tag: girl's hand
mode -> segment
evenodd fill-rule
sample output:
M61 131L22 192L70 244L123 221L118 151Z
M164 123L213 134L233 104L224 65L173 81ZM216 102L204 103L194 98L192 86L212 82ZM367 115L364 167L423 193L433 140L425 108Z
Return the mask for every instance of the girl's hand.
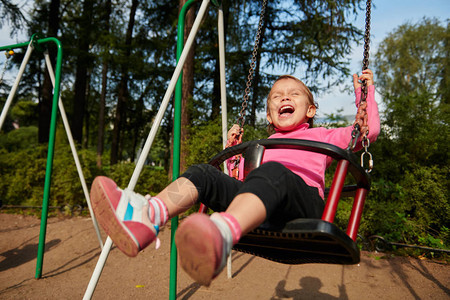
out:
M358 75L357 74L353 74L353 82L354 88L355 90L361 87L362 84L361 83L362 80L366 80L367 87L374 84L373 77L373 72L369 69L365 69L367 70L362 71L362 75L358 77Z
M241 129L239 125L235 124L234 124L227 134L227 139L226 148L233 146L241 142L243 133L243 129Z
M234 124L228 132L227 135L227 140L234 139L242 133L243 133L243 131L238 124Z

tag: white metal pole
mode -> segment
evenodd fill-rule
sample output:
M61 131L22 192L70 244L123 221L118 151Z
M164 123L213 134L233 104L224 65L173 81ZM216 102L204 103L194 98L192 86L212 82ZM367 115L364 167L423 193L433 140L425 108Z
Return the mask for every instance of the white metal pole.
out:
M139 176L141 172L153 142L156 136L157 131L167 108L170 98L174 91L178 79L186 59L187 55L191 48L196 34L209 4L209 0L203 0L202 4L199 11L187 40L172 77L151 129L138 161L135 169L129 183L128 187L130 190L134 190ZM102 250L100 257L83 298L84 300L91 299L93 293L107 259L112 243L110 237L108 237Z
M226 147L228 126L227 123L227 110L226 87L226 83L225 60L225 48L224 27L224 23L223 10L221 5L218 11L218 26L219 48L219 58L220 80L221 103L222 117L222 134L223 148ZM232 262L231 251L227 259L227 277L232 279ZM224 164L224 171L228 176L228 170L225 161Z
M62 119L71 149L80 180L85 197L93 224L100 244L100 248L103 249L103 244L101 234L95 217L92 208L88 189L82 169L77 152L66 113L63 104L61 97L59 97L58 105L61 115ZM48 52L49 51L45 51L44 54L46 64L53 87L55 86L55 76Z
M218 13L218 26L219 48L219 56L220 78L221 105L222 107L222 128L223 146L224 149L226 145L228 127L227 122L227 109L226 88L226 84L225 61L225 50L224 27L224 20L222 7L220 7Z
M24 58L19 69L19 71L12 88L5 103L5 105L2 110L2 112L0 116L0 129L1 129L6 118L9 108L14 97L23 74L32 52L33 51L33 47L31 41L27 48Z
M110 237L108 236L106 240L101 253L98 261L95 268L90 280L88 286L84 295L83 300L87 300L91 299L92 296L97 284L102 272L104 266L109 255L110 249L112 246L112 241Z

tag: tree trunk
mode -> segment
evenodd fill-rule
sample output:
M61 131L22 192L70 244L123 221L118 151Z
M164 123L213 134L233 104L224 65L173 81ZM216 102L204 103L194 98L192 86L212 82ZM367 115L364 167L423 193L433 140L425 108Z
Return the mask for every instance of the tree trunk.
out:
M111 164L116 164L121 157L121 151L119 151L120 147L119 143L121 139L121 132L126 115L128 92L128 63L126 63L127 59L125 58L129 58L131 54L131 45L133 29L135 21L135 16L138 4L139 4L138 0L133 0L132 3L127 31L126 35L124 59L125 63L121 64L121 79L119 83L118 90L118 102L116 108L116 114L114 124L112 139L111 152L111 156L110 160Z
M104 149L104 143L105 121L105 116L106 98L108 83L107 85L108 63L108 59L109 55L107 49L104 51L104 55L102 65L102 83L100 100L99 104L98 125L97 153L97 167L101 169L102 163L102 156ZM112 0L107 0L105 3L105 11L104 15L105 29L105 34L109 35L110 27L111 1Z
M89 142L90 124L91 124L90 120L90 116L91 112L89 108L89 105L86 105L84 120L85 120L84 131L82 146L85 150L89 147ZM91 86L90 82L91 76L91 72L92 71L88 70L86 76L87 78L86 83L87 81L86 94L86 103L89 103L89 98Z
M185 144L189 137L188 127L190 123L190 103L192 102L194 83L194 66L195 44L193 44L191 49L188 54L183 68L182 89L182 102L181 125L181 130L180 137L181 141L180 162L180 173L186 169L186 158L188 155ZM195 11L192 7L188 12L185 19L184 41L185 43L195 20ZM171 157L169 169L170 180L172 178L173 164L173 142L171 145ZM179 5L179 12L187 0L180 0ZM172 137L173 135L173 128L172 130Z
M187 57L186 62L183 68L183 78L182 82L183 86L182 93L182 104L181 127L181 140L180 163L180 172L184 172L186 169L186 158L188 155L185 145L189 138L189 134L188 127L190 125L191 117L191 107L193 95L194 85L194 65L195 47L195 43L189 52ZM192 28L193 24L195 20L195 10L191 9L187 14L186 18L185 31L185 43Z
M39 102L38 141L40 143L48 143L49 137L50 124L51 116L53 93L53 86L48 72L44 72L44 80L42 88L42 98L40 104ZM60 16L59 12L60 6L60 0L52 0L49 7L48 20L48 28L47 32L48 36L56 37L58 32L60 20ZM49 47L49 54L52 65L54 66L55 64L56 51L54 47Z
M93 0L85 0L83 3L83 10L80 22L80 29L78 43L78 52L76 61L76 71L74 87L73 111L72 124L72 131L75 142L76 141L80 144L82 144L84 116L85 118L86 102L87 74L90 63L89 51L90 39L90 29L92 18Z

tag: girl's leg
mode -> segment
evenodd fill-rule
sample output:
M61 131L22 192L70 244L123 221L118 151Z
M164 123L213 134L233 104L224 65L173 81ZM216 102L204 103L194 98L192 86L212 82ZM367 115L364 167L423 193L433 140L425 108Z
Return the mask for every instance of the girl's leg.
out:
M181 177L177 180L173 182L155 197L143 196L126 189L122 190L118 188L115 182L106 177L97 177L94 181L91 188L91 200L94 212L100 224L120 250L129 256L135 256L142 250L157 239L157 235L161 226L164 226L170 218L186 210L196 202L198 195L194 185L188 179Z
M181 177L169 184L164 190L159 193L156 197L162 200L166 206L168 211L169 219L180 214L188 209L197 202L198 197L198 193L197 189L193 183L188 179L184 177Z
M197 282L203 285L209 286L213 278L217 276L223 268L233 245L239 241L241 234L245 234L255 228L264 221L266 216L265 207L260 199L252 193L240 194L234 198L227 210L223 213L214 213L209 217L204 214L195 214L190 216L182 223L177 231L175 239L179 253L180 263L183 269Z
M179 252L181 265L188 274L200 284L209 285L212 279L219 274L225 264L226 258L232 247L239 239L241 234L245 234L254 229L266 220L273 221L275 225L288 221L295 217L320 217L323 206L323 201L316 191L306 185L303 180L279 163L269 162L256 169L249 174L226 209L225 213L214 214L209 218L204 215L193 215L187 218L180 226L176 235L176 241Z
M266 218L266 209L263 203L259 197L252 193L242 193L244 194L239 194L235 197L226 211L229 214L234 217L239 224L243 235L258 227Z
M223 184L215 188L217 182L221 183L230 180L239 185L238 181L226 176L210 165L203 166L201 165L192 167L178 179L170 184L155 197L145 197L128 190L120 190L113 180L105 177L97 177L92 184L91 197L93 209L100 224L120 250L130 256L135 256L143 249L155 240L160 227L165 225L168 220L191 207L198 200L200 190L203 196L207 195L217 200L207 202L215 209L226 208L231 200L226 199L227 195L235 194L236 188L229 189L227 184ZM226 179L217 179L224 175ZM195 179L195 184L191 181Z

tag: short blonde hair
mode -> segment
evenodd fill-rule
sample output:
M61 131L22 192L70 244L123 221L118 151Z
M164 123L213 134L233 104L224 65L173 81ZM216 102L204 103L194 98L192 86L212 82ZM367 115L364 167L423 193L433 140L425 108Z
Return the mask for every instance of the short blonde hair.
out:
M309 104L314 106L317 110L318 104L314 101L314 97L311 91L310 90L302 81L295 77L291 75L280 75L274 82L272 86L279 81L285 79L292 79L294 80L301 85L308 99ZM272 94L272 89L271 89L267 97L266 104L266 111L268 114L269 110L269 101ZM268 130L269 134L271 134L275 132L275 128L272 123L268 125ZM313 126L315 117L311 118L310 117L307 121L311 129Z

